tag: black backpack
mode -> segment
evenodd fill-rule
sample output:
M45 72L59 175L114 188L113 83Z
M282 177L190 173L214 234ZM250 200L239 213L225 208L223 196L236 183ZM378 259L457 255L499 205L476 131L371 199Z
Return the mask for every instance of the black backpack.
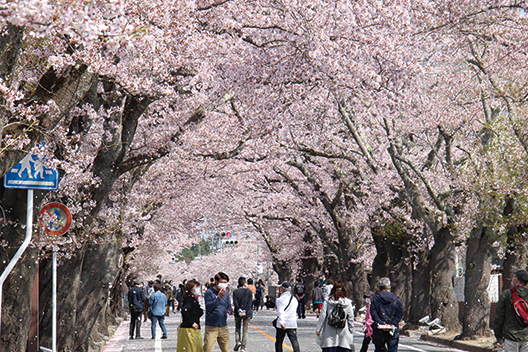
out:
M303 295L305 292L305 288L306 288L304 284L297 284L295 288L295 293L299 295Z
M342 305L341 304L337 304L333 309L329 317L328 318L328 324L333 327L338 328L344 328L346 325L347 319L347 315Z

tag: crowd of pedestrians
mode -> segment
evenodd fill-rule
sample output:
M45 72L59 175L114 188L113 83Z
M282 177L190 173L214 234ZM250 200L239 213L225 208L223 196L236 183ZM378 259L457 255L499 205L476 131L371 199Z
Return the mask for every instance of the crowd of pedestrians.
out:
M203 308L199 300L202 295L202 286L196 279L186 280L176 286L169 280L162 282L162 277L158 274L157 279L143 284L135 280L127 295L131 318L129 333L129 339L143 339L141 333L142 313L144 313L143 321L151 320L151 338L155 340L157 324L162 332L161 340L168 337L164 321L166 316L177 311L181 312L182 320L178 330L177 352L212 352L216 343L222 352L229 352L231 349L227 315L235 315L235 338L233 351L248 352L248 332L251 319L264 306L268 309L277 308L277 318L271 323L276 329L275 340L275 352L283 352L283 340L288 336L294 352L301 352L297 334L297 320L306 318L306 300L309 292L302 278L298 278L294 287L287 280L279 285L277 295L266 295L265 283L260 279L255 284L251 278L240 277L236 289L230 293L228 288L229 278L227 274L219 272L204 285L207 290L203 294ZM344 282L328 280L323 273L311 292L313 313L315 311L318 320L315 332L320 346L323 352L340 352L353 351L354 304L348 297ZM382 278L379 282L379 294L366 293L364 298L367 302L366 317L364 324L365 336L361 352L366 352L372 339L377 351L396 351L399 338L398 326L403 312L400 300L390 292L390 279ZM205 313L203 341L200 320Z
M161 340L168 337L164 319L172 312L181 311L182 321L178 331L177 352L212 352L217 342L222 352L231 352L227 315L235 315L235 340L234 351L248 352L248 328L253 315L265 305L268 309L277 308L277 318L271 323L276 329L275 352L283 352L283 340L288 336L294 352L301 352L297 335L297 320L306 318L306 301L308 289L300 277L293 288L288 280L279 285L278 299L266 294L264 283L259 279L255 286L252 279L239 278L237 287L231 294L228 288L229 276L221 271L205 285L207 289L203 295L204 307L200 305L199 299L202 295L201 284L193 279L176 286L170 280L162 283L161 275L143 285L140 281L133 281L128 293L128 303L130 315L129 339L144 339L141 333L142 315L151 321L151 338L156 339L156 325L160 326L162 333ZM344 283L339 280L334 282L323 275L311 291L313 312L317 315L316 335L318 343L323 352L353 352L354 303L350 300ZM383 276L378 283L378 292L365 292L364 298L367 305L364 309L366 314L363 324L364 338L360 352L366 352L371 342L375 345L375 352L397 352L399 342L399 327L403 314L403 307L399 298L391 292L391 280ZM507 352L528 352L528 310L523 324L512 304L520 299L528 300L528 271L520 270L513 273L512 288L501 295L495 315L494 330L497 342ZM205 314L204 338L202 342L200 319Z

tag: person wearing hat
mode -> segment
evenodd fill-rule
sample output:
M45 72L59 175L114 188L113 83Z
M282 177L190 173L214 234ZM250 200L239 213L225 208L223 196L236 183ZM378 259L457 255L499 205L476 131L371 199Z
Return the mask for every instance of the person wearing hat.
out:
M282 352L283 350L282 343L283 345L284 338L287 334L294 352L300 352L300 349L297 337L297 309L298 303L297 299L293 299L291 291L291 284L286 281L281 284L280 289L281 294L277 302L277 306L276 333L275 352Z
M505 290L502 294L500 298L496 309L494 321L494 332L498 345L504 345L504 352L524 352L528 351L528 327L523 326L518 320L513 309L512 290ZM528 272L525 270L519 270L514 272L512 284L520 298L528 299L528 291L527 287L528 281Z
M135 339L143 339L140 332L141 324L141 314L144 308L144 303L146 296L143 290L139 287L140 283L138 281L134 281L132 286L128 293L128 300L131 316L129 332L129 338L134 340L134 331L135 333Z

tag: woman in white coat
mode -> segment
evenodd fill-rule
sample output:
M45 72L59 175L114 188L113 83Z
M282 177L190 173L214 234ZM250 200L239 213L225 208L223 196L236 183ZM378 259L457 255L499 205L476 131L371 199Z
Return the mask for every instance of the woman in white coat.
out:
M324 352L347 352L354 351L353 337L354 315L354 307L351 300L347 298L347 292L343 282L339 280L335 282L328 299L323 302L323 306L318 321L316 329L316 333L320 341L320 346ZM333 310L338 305L343 308L346 315L346 321L344 327L340 328L329 325L328 322Z

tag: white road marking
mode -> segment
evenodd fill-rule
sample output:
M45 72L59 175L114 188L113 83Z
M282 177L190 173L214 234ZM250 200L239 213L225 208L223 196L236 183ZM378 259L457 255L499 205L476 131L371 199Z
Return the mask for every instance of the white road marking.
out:
M162 347L161 340L158 335L155 340L155 352L162 352Z

